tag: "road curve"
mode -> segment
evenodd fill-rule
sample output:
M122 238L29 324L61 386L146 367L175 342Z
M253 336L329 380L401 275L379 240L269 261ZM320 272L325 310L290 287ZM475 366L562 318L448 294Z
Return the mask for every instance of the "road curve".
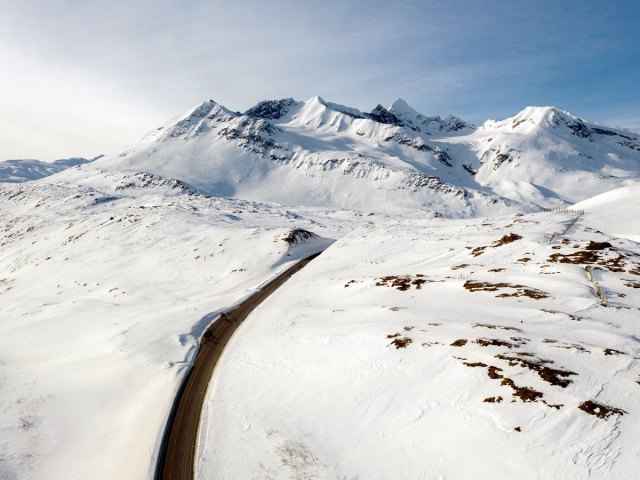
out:
M303 268L320 253L317 253L299 262L281 274L235 308L221 315L203 334L196 357L190 369L186 374L169 416L158 458L155 480L194 480L195 460L201 414L208 386L215 368L230 338L241 323L252 311L294 274Z

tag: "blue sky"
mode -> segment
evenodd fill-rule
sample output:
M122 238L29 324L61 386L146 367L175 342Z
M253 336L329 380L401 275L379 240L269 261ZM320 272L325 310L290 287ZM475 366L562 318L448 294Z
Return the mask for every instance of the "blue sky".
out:
M89 156L117 150L186 108L211 98L235 110L244 110L262 99L288 97L305 99L313 95L366 110L400 97L425 114L455 114L473 122L510 117L528 105L555 105L588 119L640 130L640 2L634 1L375 1L169 1L19 1L0 1L0 158L38 158L47 160L76 155Z

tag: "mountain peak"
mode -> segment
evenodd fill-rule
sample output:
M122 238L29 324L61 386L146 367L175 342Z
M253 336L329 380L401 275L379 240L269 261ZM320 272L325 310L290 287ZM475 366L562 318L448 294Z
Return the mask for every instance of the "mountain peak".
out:
M388 110L384 107L379 104L369 113L370 118L380 123L402 126L404 123L400 118L393 113Z
M274 100L266 100L260 102L253 107L244 112L244 115L267 119L273 119L273 120L281 118L286 115L297 102L291 98L284 98L286 99Z
M396 115L400 115L404 113L417 114L419 113L413 108L402 98L398 98L398 99L394 101L391 105L388 110Z
M528 106L520 112L514 117L510 118L505 122L510 123L512 129L522 129L535 127L542 128L550 128L555 129L564 126L571 130L573 134L579 137L587 139L591 139L591 132L582 119L568 112L553 106Z

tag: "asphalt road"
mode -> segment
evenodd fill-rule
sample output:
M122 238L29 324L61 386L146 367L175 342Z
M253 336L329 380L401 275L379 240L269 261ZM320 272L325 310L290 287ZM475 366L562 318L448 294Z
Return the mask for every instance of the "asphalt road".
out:
M303 268L319 254L315 254L299 262L287 270L235 308L221 315L204 333L195 359L179 391L170 414L159 456L155 479L160 480L190 480L195 478L194 471L199 428L202 409L207 390L216 366L228 342L237 328L250 313L294 274Z

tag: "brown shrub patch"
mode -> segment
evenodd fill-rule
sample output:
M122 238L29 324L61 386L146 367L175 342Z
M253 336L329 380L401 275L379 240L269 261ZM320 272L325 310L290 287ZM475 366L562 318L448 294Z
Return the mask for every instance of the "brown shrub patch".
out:
M491 247L496 248L506 244L511 243L522 238L523 237L517 234L511 233L506 235L505 235L498 240L492 243ZM477 247L473 249L469 254L473 256L478 256L484 253L485 249L489 247L485 246L480 246L482 247Z
M515 289L517 292L509 293L503 293L496 296L500 298L515 297L527 297L535 299L540 299L549 297L548 293L535 289L521 285L506 283L502 282L498 283L484 282L473 280L467 280L463 286L466 289L472 292L483 291L497 291L500 289L506 288Z
M503 397L499 396L495 397L488 397L483 400L483 402L490 403L500 403L503 401Z
M551 255L547 261L557 263L580 264L594 264L598 262L600 258L598 254L591 251L579 251L564 255L566 254L556 253Z
M587 250L597 250L612 249L616 249L608 242L597 242L591 241L584 247L586 251Z
M481 362L463 362L466 366L474 368L475 367L487 367L487 365Z
M591 415L597 416L599 418L605 419L612 415L616 414L623 415L627 413L627 412L621 409L597 403L588 399L587 401L581 403L578 407L581 410Z
M511 243L520 239L522 239L522 236L512 233L508 233L510 234L505 235L498 240L494 242L492 246L494 247L498 247L507 244Z
M520 346L519 344L515 344L504 340L498 339L479 338L473 342L483 347L494 346L505 347L511 349Z
M507 361L510 366L514 366L518 365L529 369L536 372L541 378L543 380L552 385L559 386L565 389L572 381L566 378L567 377L577 375L577 373L548 367L547 364L552 364L552 361L535 358L530 359L499 354L495 357L502 360Z
M460 347L466 345L467 341L466 339L460 339L456 340L450 344L451 346Z
M624 272L624 256L620 254L612 258L604 258L599 255L596 250L582 250L568 254L557 253L550 255L548 262L571 264L579 264L583 265L588 264L595 264L603 266L614 272Z
M640 288L640 282L631 280L629 280L624 283L625 286L636 289Z
M488 272L501 272L505 270L505 268L496 268L492 269L489 269Z
M396 338L388 345L392 345L396 347L396 349L405 348L412 343L412 339L408 337L398 337L400 338Z
M409 290L413 286L417 289L421 289L423 284L429 282L434 282L431 280L424 279L424 275L420 274L416 274L415 276L405 275L393 275L377 278L375 285L378 286L385 286L395 288L400 291L404 291Z
M456 270L468 267L469 265L470 264L461 263L463 264L456 265L451 267L451 270Z
M480 323L476 323L471 326L474 328L501 329L502 330L513 331L522 332L522 330L518 328L514 327L497 325L492 324Z
M624 354L624 353L618 350L610 348L605 348L604 351L603 350L605 356L615 355Z
M506 377L502 379L501 385L507 386L511 387L514 391L513 396L520 398L524 402L536 402L543 397L543 393L528 387L521 387L517 386L514 381Z

